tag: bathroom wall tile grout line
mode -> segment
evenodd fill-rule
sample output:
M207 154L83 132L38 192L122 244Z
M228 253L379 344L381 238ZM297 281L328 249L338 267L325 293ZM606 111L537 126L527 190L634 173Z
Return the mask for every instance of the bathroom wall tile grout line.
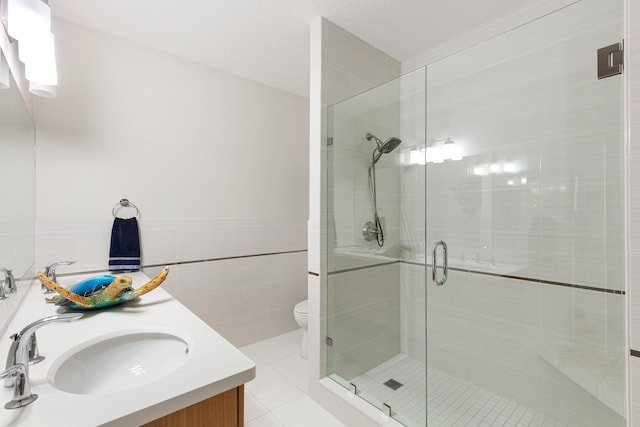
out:
M449 270L473 274L483 275L530 282L546 285L559 286L591 291L608 293L622 296L627 293L623 290L610 289L584 285L542 279L538 279L521 276L509 275L465 269L453 267L449 267ZM431 264L425 264L402 260L394 261L350 268L327 272L328 275L335 275L385 266L399 263L419 266L432 267ZM308 273L319 276L317 273Z
M308 249L299 249L297 250L252 254L213 258L183 261L170 262L164 263L143 265L139 266L141 270L147 268L154 268L168 266L187 265L192 264L240 259L291 254L308 252ZM57 277L64 277L87 274L101 273L107 270L106 265L104 269L91 270L81 271L77 271L69 273L58 273ZM32 277L28 279L34 279L38 277Z

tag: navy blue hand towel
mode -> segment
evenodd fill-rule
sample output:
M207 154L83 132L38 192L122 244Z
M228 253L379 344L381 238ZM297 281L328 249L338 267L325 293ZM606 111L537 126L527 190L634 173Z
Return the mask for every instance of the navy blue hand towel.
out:
M140 268L140 243L137 219L134 217L126 219L120 218L115 218L112 229L110 250L109 255L109 271L113 272L122 271L138 271Z

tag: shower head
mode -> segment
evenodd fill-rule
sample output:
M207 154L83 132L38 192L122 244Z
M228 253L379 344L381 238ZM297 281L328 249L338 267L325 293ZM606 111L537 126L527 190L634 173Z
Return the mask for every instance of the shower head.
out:
M378 147L378 151L382 153L389 153L395 149L399 144L400 146L401 141L399 138L395 137L391 137L380 147Z
M365 138L369 141L373 139L377 145L377 150L381 153L389 153L395 149L401 142L400 138L395 137L391 137L387 139L384 143L377 137L371 133L367 133Z
M372 139L376 142L377 146L374 150L373 157L372 165L378 162L382 154L390 153L392 151L400 145L401 141L398 137L391 137L387 139L384 143L377 137L371 133L366 133L366 139L370 141Z

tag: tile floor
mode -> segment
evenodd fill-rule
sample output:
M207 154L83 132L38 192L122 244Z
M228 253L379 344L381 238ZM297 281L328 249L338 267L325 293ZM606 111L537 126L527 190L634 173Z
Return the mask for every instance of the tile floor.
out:
M345 427L337 419L307 396L307 360L300 357L299 353L301 341L302 330L297 330L246 346L239 349L256 363L256 378L245 385L245 427Z
M302 330L297 330L246 346L239 349L256 363L256 378L245 385L245 427L347 427L307 396L307 360L299 357ZM430 367L427 371L429 393L427 398L431 409L427 418L424 406L414 413L414 420L407 420L409 425L424 425L424 423L443 426L565 426L552 418L544 415ZM390 377L389 370L393 372L393 376L408 384L410 375L404 375L403 370L409 367L412 375L421 370L411 368L410 364L400 355L357 378L359 383L367 384L367 389L380 388L379 395L389 394L386 399L391 402L393 391L382 385L383 380ZM412 404L411 396L418 395L424 401L424 373L419 381L422 388L408 387L407 404ZM396 398L403 400L402 392ZM395 402L397 406L402 406L402 402Z

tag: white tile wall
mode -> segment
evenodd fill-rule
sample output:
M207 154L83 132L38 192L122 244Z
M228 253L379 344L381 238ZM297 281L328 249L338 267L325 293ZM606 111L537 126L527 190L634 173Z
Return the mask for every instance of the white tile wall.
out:
M398 263L388 265L329 275L327 289L327 333L333 340L333 346L327 349L328 372L337 374L347 380L357 376L400 353L400 286L399 282L400 268Z
M296 253L241 258L213 261L172 265L170 275L163 287L192 311L236 346L242 346L295 329L297 325L293 316L293 306L306 298L306 251ZM145 268L145 272L152 277L159 268Z
M32 265L25 269L24 274L17 274L14 276L17 289L16 293L11 295L8 299L4 300L0 306L0 336L4 336L5 332L8 332L8 326L13 317L20 308L20 306L29 288L35 281L35 271L33 265Z
M426 338L426 294L424 284L430 285L427 281L425 267L403 263L400 267L401 276L400 280L401 286L401 302L400 306L401 316L401 353L407 355L413 359L426 364L426 351L427 347Z
M632 350L640 351L640 272L638 268L640 264L640 196L640 155L638 134L640 134L640 3L634 0L628 1L627 18L627 37L625 41L626 57L625 72L627 76L628 137L629 143L628 213L629 239L628 269L629 345ZM630 396L629 400L630 410L630 427L640 423L640 358L631 356L629 370L630 378Z
M13 77L10 83L10 88L2 91L0 130L2 141L0 145L0 157L6 159L6 165L0 170L0 179L4 184L2 202L5 207L0 224L0 267L11 270L19 290L23 290L32 275L35 242L34 235L34 152L35 134L29 113L24 106L23 100ZM14 295L8 295L8 299L0 300L0 333L4 329L18 305L19 299ZM11 56L6 51L4 55L0 54L0 60L5 61L4 57ZM4 282L6 278L5 273L0 273L0 281ZM3 35L0 39L3 53L6 46L2 43Z
M304 221L268 220L264 219L246 220L194 220L172 221L147 219L143 217L140 222L142 265L184 264L172 266L170 279L165 286L179 300L234 344L243 345L294 329L293 306L306 298L307 284L307 259ZM59 268L59 274L87 271L101 271L107 268L111 221L97 222L68 222L38 224L37 270L42 270L45 265L59 260L62 253L67 260L75 260L76 264ZM285 252L267 256L255 255Z
M251 219L184 219L167 220L150 218L143 215L139 221L142 258L143 265L151 265L176 262L183 262L279 252L302 250L306 248L306 220L257 218ZM111 230L113 218L109 218L102 221L72 221L38 222L36 228L36 236L38 243L36 250L36 265L42 267L59 260L62 253L64 257L77 261L75 265L64 269L68 272L79 271L100 270L107 267Z
M640 153L638 136L640 135L640 6L637 1L630 1L628 8L628 38L626 42L627 60L626 68L628 88L628 96L629 168L629 186L628 190L629 218L629 303L630 348L636 350L640 350L640 269L640 218ZM633 383L640 382L640 377L634 374Z
M619 290L623 290L624 218L622 185L623 179L622 78L599 80L594 77L593 58L595 47L622 37L620 26L623 4L589 1L578 4L429 66L427 70L427 140L450 137L461 145L466 155L463 161L429 165L427 172L427 243L444 238L457 255L466 250L466 258L473 257L486 246L480 255L499 263L518 265L528 269L527 275L544 279ZM476 168L493 164L512 164L515 171L477 175ZM504 55L510 46L518 46L517 55ZM608 268L600 268L604 260Z
M634 426L634 422L640 418L640 381L637 380L640 378L640 358L636 357L630 357L630 365L629 369L631 378L629 403L630 407L630 419L629 426Z
M604 385L603 376L622 379L624 375L624 316L624 296L540 284L531 282L452 271L446 285L442 287L427 285L426 321L427 327L427 358L429 365L497 394L507 397L568 424L601 426L624 426L624 420L618 413L594 396ZM572 353L571 364L563 367L562 372L551 366L551 355ZM618 397L617 408L623 407L624 381L619 381L613 391ZM587 367L586 362L596 355L598 366ZM406 269L415 268L417 276L422 268L406 265ZM589 393L575 383L591 387ZM617 325L609 330L603 326Z
M180 224L176 221L152 221L149 228L142 219L141 234L143 271L153 277L165 263L170 265L170 276L162 286L198 316L237 347L265 339L298 328L293 316L293 306L307 297L307 253L304 249L304 222L285 225L285 221L254 221L245 229L242 221L200 221ZM58 268L58 275L84 271L105 271L107 266L110 224L84 224L75 223L51 224L50 231L38 230L39 246L37 270L42 270L44 265L59 259L59 254L67 254L69 260L76 260L76 264ZM242 239L245 235L244 245L226 249L226 242L233 239L236 230ZM254 231L255 242L248 238L248 231ZM109 231L95 232L99 227ZM260 231L254 228L261 225ZM176 241L184 242L181 246ZM143 266L159 266L149 268Z
M327 172L327 184L330 189L327 204L330 219L327 225L329 247L378 247L372 242L367 242L363 239L361 230L366 222L373 221L373 202L370 192L369 173L375 142L366 140L365 134L372 133L384 141L391 136L399 136L399 89L397 81L392 81L363 94L344 101L330 108L328 112L328 132L334 143L327 149L330 168ZM378 212L385 232L386 248L399 245L400 213L400 180L399 171L396 167L400 150L396 148L394 152L383 155L375 166L376 187Z

